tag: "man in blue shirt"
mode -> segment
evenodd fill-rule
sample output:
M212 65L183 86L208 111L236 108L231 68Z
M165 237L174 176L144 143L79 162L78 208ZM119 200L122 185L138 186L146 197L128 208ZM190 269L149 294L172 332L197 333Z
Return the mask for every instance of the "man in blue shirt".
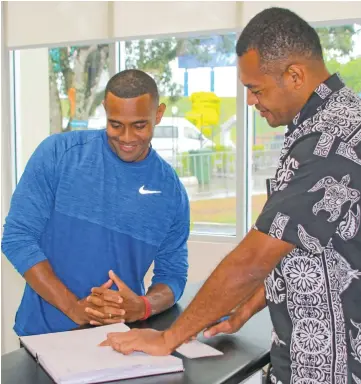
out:
M159 94L154 80L144 72L137 70L126 70L115 75L107 84L104 103L107 116L107 129L97 131L78 131L50 136L41 143L31 157L13 195L9 214L6 220L2 242L3 252L26 281L25 291L16 316L14 331L21 336L69 330L85 324L99 325L120 322L133 322L163 311L179 300L186 284L188 265L187 241L189 234L189 204L186 192L175 172L151 147L154 126L160 122L166 106L159 103ZM150 289L145 293L143 278L154 260L154 275Z

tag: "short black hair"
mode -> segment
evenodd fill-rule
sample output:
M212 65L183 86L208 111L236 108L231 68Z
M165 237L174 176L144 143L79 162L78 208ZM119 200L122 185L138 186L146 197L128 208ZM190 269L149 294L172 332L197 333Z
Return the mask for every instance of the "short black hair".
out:
M293 12L285 8L273 7L262 11L252 18L241 33L236 46L236 53L240 57L248 51L252 49L258 51L261 61L261 66L265 69L274 62L284 61L293 56L303 57L308 59L323 60L322 48L318 34L306 21Z
M105 99L109 92L117 97L122 98L133 98L141 96L148 93L157 105L159 102L159 95L158 88L155 81L151 76L144 72L140 70L134 69L128 69L120 72L113 76L108 82L105 91Z

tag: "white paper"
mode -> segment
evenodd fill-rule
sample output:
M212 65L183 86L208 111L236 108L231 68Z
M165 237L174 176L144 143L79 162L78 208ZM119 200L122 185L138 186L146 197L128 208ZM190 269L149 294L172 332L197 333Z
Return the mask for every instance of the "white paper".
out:
M60 351L67 350L72 353L76 353L89 350L90 351L95 349L100 343L106 339L108 333L117 332L127 332L130 328L124 324L120 323L92 328L74 331L69 331L63 332L21 337L21 339L32 354L45 355L50 351L48 350L54 348Z
M197 358L211 356L218 356L223 355L223 352L219 351L216 349L208 345L197 340L193 340L180 346L177 350L177 352L188 358Z
M184 370L182 360L174 356L152 356L139 352L135 352L129 355L123 355L115 351L110 346L100 347L99 344L106 339L108 333L115 332L126 332L130 329L123 324L115 324L90 329L23 337L21 339L29 351L38 358L40 363L56 383L72 384L95 383L172 372L178 372Z

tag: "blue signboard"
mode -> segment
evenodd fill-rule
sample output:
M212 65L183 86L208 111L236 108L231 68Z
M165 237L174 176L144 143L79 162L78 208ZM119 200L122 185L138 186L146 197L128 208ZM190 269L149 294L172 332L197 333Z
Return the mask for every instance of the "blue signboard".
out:
M74 120L71 120L69 124L72 130L76 130L78 129L80 130L89 128L88 127L88 121L81 120L77 120L73 119Z

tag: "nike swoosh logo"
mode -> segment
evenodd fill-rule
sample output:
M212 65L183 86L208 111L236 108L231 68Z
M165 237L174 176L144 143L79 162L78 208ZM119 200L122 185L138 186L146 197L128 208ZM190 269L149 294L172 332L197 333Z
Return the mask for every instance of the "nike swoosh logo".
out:
M140 186L139 193L143 195L148 194L159 194L162 192L160 191L156 191L148 190L144 189L144 184L141 188Z

